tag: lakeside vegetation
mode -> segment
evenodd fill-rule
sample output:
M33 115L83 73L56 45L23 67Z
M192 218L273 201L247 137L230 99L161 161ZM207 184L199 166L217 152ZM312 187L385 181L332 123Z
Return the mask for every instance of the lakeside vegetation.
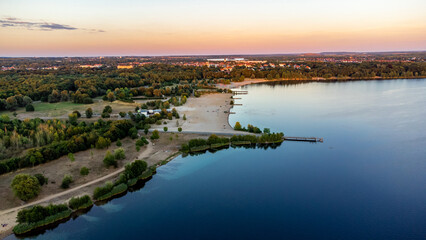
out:
M232 145L236 145L236 146L240 145L263 144L277 144L283 142L284 133L265 133L260 136L252 135L235 135L230 138L224 137L219 137L213 134L207 139L194 139L190 140L187 144L183 144L180 151L188 153L195 152L200 152L205 151L211 149L217 149L228 146Z

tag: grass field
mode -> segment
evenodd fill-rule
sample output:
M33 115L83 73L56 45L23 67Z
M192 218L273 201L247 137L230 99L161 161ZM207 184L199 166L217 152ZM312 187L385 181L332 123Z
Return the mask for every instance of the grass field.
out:
M113 114L117 114L122 111L125 112L134 111L135 106L140 106L140 103L126 103L118 101L112 102L104 102L99 98L95 98L93 104L78 104L71 102L45 103L47 102L34 102L33 105L36 111L32 112L26 112L24 108L19 108L14 112L18 113L17 118L21 119L32 118L67 118L68 114L72 112L78 110L84 117L84 113L87 108L91 108L95 114L101 114L103 109L106 105L110 105L113 109ZM13 112L7 111L2 111L0 114L6 114L12 118L13 118Z

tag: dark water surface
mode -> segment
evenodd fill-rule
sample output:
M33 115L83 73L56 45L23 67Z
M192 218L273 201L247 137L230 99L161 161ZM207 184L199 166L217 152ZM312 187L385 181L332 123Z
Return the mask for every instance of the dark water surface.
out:
M233 108L236 113L229 118L232 125L238 120L245 126L249 123L261 127L270 127L272 131L281 131L290 136L308 136L323 137L325 142L321 144L286 142L276 149L229 149L197 156L179 157L158 169L158 173L141 189L114 200L102 206L95 206L88 213L35 237L39 239L372 239L426 239L426 80L392 80L388 81L362 81L337 83L271 84L252 85L244 87L249 93L236 102L244 105Z

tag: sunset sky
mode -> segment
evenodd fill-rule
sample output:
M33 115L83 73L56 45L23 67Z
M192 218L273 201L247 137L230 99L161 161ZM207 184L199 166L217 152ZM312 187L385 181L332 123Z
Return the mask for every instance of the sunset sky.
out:
M41 1L0 0L0 56L52 56L167 55L220 54L268 54L336 51L403 51L426 50L426 0L361 0L353 1L331 0L212 0L208 1L196 0L123 0L119 1L105 0Z

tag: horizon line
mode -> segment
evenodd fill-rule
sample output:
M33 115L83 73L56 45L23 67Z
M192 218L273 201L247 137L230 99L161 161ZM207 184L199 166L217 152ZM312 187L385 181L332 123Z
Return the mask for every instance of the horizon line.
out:
M339 55L348 54L381 54L385 53L389 54L396 53L426 53L426 50L398 50L394 51L336 51L314 52L305 52L283 53L270 53L272 54L262 53L250 54L246 53L236 54L177 54L155 55L80 55L68 56L64 55L60 56L45 56L41 55L35 56L0 56L0 58L76 58L81 57L85 58L94 57L197 57L220 56L286 56L308 54L317 54L321 55L334 54L341 54Z

